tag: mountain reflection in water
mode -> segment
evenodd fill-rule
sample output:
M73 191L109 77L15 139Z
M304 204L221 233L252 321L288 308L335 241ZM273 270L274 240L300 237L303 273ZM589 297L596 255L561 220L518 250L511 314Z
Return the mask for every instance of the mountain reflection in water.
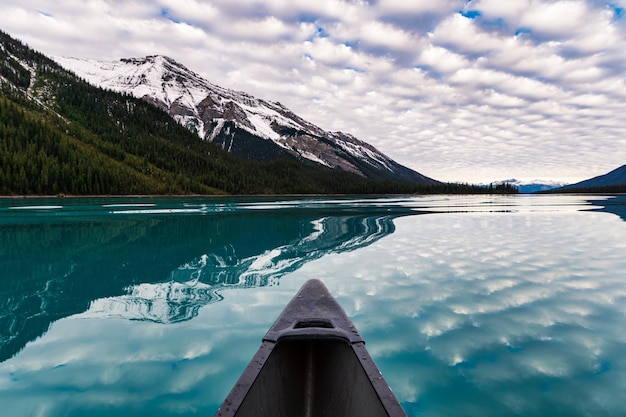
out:
M624 221L626 221L626 195L619 195L600 200L594 199L587 202L600 208L593 210L595 211L615 214L620 217Z
M393 232L395 217L419 213L411 209L381 204L379 208L369 200L367 210L360 209L359 200L319 201L315 199L280 201L252 200L248 202L224 201L209 202L199 199L150 199L124 200L124 204L98 199L70 199L47 201L28 201L28 205L0 207L0 237L2 242L13 242L0 251L0 358L0 362L12 357L28 343L45 333L53 321L82 312L86 316L107 316L167 323L183 321L194 317L202 306L222 299L218 289L226 287L255 287L275 284L283 275L327 254L345 252L366 246Z

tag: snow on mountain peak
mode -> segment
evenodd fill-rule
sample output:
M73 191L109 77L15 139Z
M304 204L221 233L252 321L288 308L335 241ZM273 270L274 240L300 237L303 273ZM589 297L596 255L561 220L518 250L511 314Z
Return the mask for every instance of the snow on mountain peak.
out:
M337 168L363 176L367 176L359 165L366 164L368 172L372 169L382 173L373 175L393 178L399 172L404 180L421 183L434 181L396 163L373 147L347 134L339 132L328 132L302 119L280 103L262 100L245 93L219 87L167 56L154 55L141 58L127 58L115 61L101 61L73 58L53 57L59 64L69 69L92 84L145 99L160 107L180 123L198 134L201 138L212 141L230 151L236 151L245 157L253 157L256 151L270 158L286 153L333 168ZM270 149L251 137L272 142L275 150ZM242 135L249 134L248 139L241 142Z
M514 186L518 188L519 192L523 194L539 192L561 187L565 185L565 183L549 180L543 180L537 179L529 181L524 181L511 178L511 179L500 181L496 183L505 184L509 184Z

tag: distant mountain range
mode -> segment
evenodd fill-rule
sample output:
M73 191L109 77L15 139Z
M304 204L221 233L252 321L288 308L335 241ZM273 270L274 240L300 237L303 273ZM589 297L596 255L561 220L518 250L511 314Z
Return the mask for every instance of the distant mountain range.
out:
M510 179L499 182L509 184L517 188L520 193L622 193L626 192L626 165L624 165L606 174L598 176L573 184L566 184L553 181L548 181L538 180L527 182L521 181L514 179Z
M170 114L173 118L203 139L210 141L227 151L247 159L269 161L285 156L289 156L372 179L390 179L419 184L436 184L436 181L397 163L370 145L346 133L326 131L301 118L281 104L256 98L246 93L226 89L213 84L169 57L159 55L113 61L101 61L73 58L55 57L54 60L80 77L97 86L128 94L151 102Z
M518 189L519 193L528 194L545 191L562 187L566 184L559 182L542 180L524 181L519 180L515 179L508 179L500 182L503 183L510 184Z

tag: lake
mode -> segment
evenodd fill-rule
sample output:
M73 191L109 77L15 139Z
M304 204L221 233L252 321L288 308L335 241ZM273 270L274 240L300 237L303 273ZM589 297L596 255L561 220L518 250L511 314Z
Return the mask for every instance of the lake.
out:
M306 280L319 277L346 311L366 341L366 347L409 416L626 416L626 200L626 196L430 196L375 198L219 198L183 197L162 198L0 199L0 402L4 416L212 416L240 375L278 314Z

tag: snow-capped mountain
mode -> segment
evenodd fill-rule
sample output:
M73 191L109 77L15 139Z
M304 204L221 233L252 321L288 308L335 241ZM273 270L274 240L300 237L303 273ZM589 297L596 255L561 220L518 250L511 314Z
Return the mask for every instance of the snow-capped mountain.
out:
M422 184L437 182L397 163L370 145L346 133L326 131L300 118L280 103L262 100L245 93L226 89L213 84L169 57L161 56L149 56L144 58L123 59L116 61L101 61L59 57L53 57L57 62L94 85L142 98L162 108L180 123L198 134L201 138L214 142L230 152L249 159L270 160L283 156L290 155L332 168L336 168L368 178L386 178Z
M550 190L561 187L565 185L565 183L547 180L541 180L523 181L515 179L508 179L500 182L503 183L507 183L514 186L518 188L519 192L523 194L527 194Z

